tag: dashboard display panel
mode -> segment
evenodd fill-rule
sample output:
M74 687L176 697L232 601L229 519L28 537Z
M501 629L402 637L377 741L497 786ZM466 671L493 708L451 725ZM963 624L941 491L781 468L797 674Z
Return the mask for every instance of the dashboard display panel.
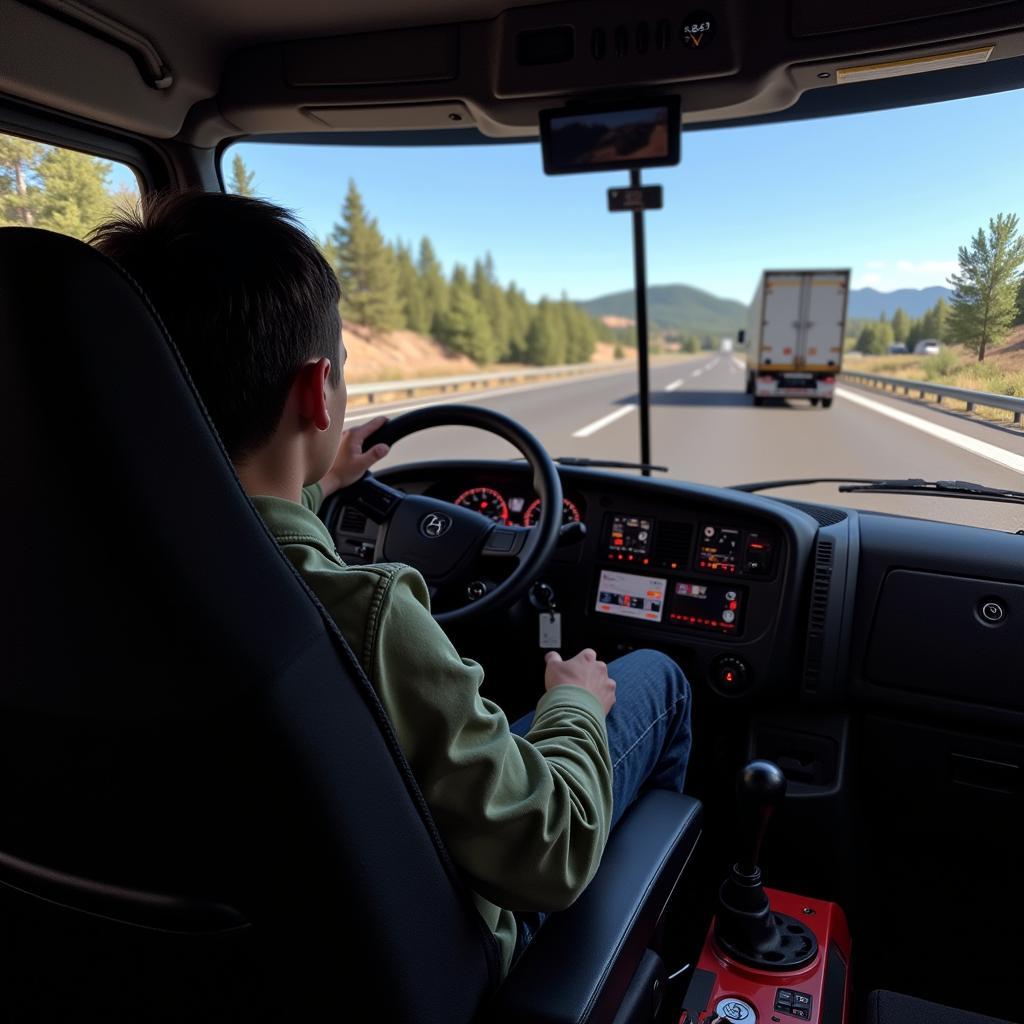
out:
M698 568L729 574L736 574L741 552L741 533L739 529L708 524L701 527L698 554Z
M677 580L671 584L668 621L672 624L736 634L742 626L742 617L745 601L745 590L731 584Z
M667 583L666 579L602 570L598 584L595 610L601 613L656 622L662 621Z
M616 513L610 517L606 540L608 558L620 561L642 561L650 556L654 524L654 520L646 517Z

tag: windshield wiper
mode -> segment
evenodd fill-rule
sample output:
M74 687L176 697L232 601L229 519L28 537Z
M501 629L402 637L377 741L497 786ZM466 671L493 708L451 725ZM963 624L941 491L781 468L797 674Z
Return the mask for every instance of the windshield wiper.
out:
M552 461L562 465L580 467L609 468L634 469L650 471L669 472L668 467L646 463L639 463L609 460L592 459L584 457L561 456L556 458Z
M880 480L869 482L848 483L837 488L841 492L886 492L896 494L930 494L943 497L976 499L1014 503L1024 503L1024 492L991 487L967 481L951 480L928 481L917 478L910 479Z
M838 483L838 492L845 493L873 492L906 495L926 494L943 497L984 500L1011 503L1024 503L1024 492L990 487L966 481L952 480L929 481L918 478L896 479L830 478L822 477L773 481L736 485L733 489L749 492L820 483Z

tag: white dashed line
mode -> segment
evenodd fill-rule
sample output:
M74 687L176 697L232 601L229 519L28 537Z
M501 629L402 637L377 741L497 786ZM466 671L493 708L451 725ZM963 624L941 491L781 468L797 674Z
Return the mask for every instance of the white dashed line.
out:
M673 391L683 385L684 380L681 378L672 382L665 387L665 391Z
M844 387L836 388L836 394L841 397L964 450L1019 473L1024 473L1024 456L1006 450L997 446L915 415L903 411L866 397Z
M601 418L574 432L572 436L575 438L586 438L591 436L605 427L637 409L636 404L631 404L624 406Z

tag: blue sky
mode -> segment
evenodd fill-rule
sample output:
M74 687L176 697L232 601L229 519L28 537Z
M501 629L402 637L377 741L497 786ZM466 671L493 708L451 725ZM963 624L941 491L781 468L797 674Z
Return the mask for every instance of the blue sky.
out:
M683 134L681 165L644 171L644 181L665 186L665 209L647 214L649 283L684 282L747 303L761 270L767 267L851 267L854 287L872 286L883 291L941 284L955 267L957 249L997 212L1024 214L1024 91L882 112L794 123ZM632 286L630 216L607 212L606 189L627 182L625 171L545 178L538 145L421 148L322 147L244 143L237 148L254 174L257 192L295 210L311 230L323 237L338 218L348 179L353 177L386 237L412 240L428 234L446 267L492 252L501 281L515 280L532 299L563 292L579 300Z

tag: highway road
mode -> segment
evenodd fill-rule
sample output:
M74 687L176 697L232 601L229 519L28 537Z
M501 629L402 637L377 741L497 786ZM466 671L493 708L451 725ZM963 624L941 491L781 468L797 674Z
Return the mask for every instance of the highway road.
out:
M966 480L1024 491L1024 432L976 421L923 403L842 385L831 409L812 408L807 402L792 401L755 408L744 392L745 374L737 357L726 354L705 354L676 362L655 364L651 369L652 461L668 467L667 477L717 485L802 477L835 476ZM551 454L637 461L639 456L636 367L631 363L621 370L589 378L545 382L445 397L444 401L473 402L502 412L520 421L539 437ZM1012 531L1024 528L1024 506L956 499L839 493L832 483L767 492L773 496L851 506ZM400 441L382 466L429 459L513 457L513 449L498 438L469 428L438 428ZM434 398L352 408L349 423L354 425L382 412L389 415L443 400Z

